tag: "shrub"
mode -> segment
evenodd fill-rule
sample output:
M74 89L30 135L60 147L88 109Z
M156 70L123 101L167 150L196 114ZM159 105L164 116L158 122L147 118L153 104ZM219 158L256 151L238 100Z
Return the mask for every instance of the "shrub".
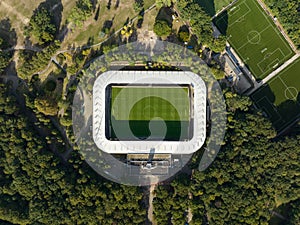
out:
M154 29L153 29L156 34L156 35L161 36L165 36L170 35L172 30L170 25L169 25L167 21L161 20L157 20L154 25Z

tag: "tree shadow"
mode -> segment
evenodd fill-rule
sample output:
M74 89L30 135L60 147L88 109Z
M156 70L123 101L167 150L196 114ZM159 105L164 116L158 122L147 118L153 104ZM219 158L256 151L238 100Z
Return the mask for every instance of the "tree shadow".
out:
M256 103L259 108L268 116L274 127L279 132L283 130L287 127L292 124L300 118L300 91L295 99L287 99L283 101L278 105L275 104L276 98L275 94L268 84L267 84L251 95L251 97ZM258 92L259 96L255 97Z
M106 7L107 7L108 11L109 9L110 11L112 2L113 1L109 0Z
M204 11L210 16L212 17L213 16L216 14L215 3L214 5L214 0L196 0L197 4L199 4Z
M60 41L60 42L64 42L63 41L67 35L69 31L68 25L67 24L63 24L65 25L62 25L58 35L57 35L56 39Z
M12 48L16 46L17 42L17 36L16 32L14 28L12 28L11 23L9 18L6 18L0 21L0 37L2 40L2 44L1 42L0 48L3 49L3 50Z
M113 23L115 16L110 20L108 20L104 21L102 29L102 32L106 33L104 34L109 34L110 30L113 25Z
M17 36L16 32L14 28L12 28L11 23L9 18L6 18L0 21L0 37L1 41L0 46L0 51L1 55L5 56L7 59L6 63L2 66L3 65L0 65L3 70L4 70L4 74L8 75L12 75L16 76L17 74L15 64L15 62L11 60L14 54L14 49L17 44ZM14 83L13 86L15 89L18 83ZM16 80L12 80L12 82L16 82ZM1 50L5 50L2 53Z
M144 8L139 12L137 24L137 28L141 28L144 20L144 12L145 14Z
M138 36L136 28L135 29L134 25L132 25L132 30L133 30L132 34L128 37L128 42L134 42L138 40Z
M173 20L172 17L172 10L168 7L162 7L159 11L156 17L155 21L159 20L163 20L167 22L171 27L172 25Z
M295 101L290 99L283 102L277 107L278 111L283 118L283 119L288 120L291 118L295 118L300 116L300 107L298 103Z
M96 21L98 21L100 12L100 5L99 5L96 11L94 19Z
M120 0L116 0L116 2L114 8L115 9L117 9L118 8L120 4Z
M227 10L223 12L215 18L214 17L213 22L218 29L221 33L222 34L226 36L227 35L228 23L228 12Z

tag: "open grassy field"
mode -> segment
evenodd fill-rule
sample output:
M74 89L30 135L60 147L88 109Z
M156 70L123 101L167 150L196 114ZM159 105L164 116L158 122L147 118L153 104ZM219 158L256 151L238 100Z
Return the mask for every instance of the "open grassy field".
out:
M119 127L124 127L129 124L131 130L135 137L145 138L153 135L157 138L163 138L169 140L187 139L189 135L190 115L190 106L189 89L186 87L142 87L113 87L111 90L111 111L112 137L118 136L119 139L125 139L130 138L130 134L126 132L120 136L115 134L114 130L120 130ZM166 127L166 132L164 136L160 137L161 133Z
M99 13L99 17L96 21L95 14L85 22L82 28L74 28L72 35L69 35L66 41L63 45L66 46L74 43L78 46L87 44L89 40L93 40L93 43L97 43L103 41L109 36L116 31L121 28L131 20L139 14L135 11L133 7L134 3L134 0L120 1L114 0L116 1L111 1L111 5L108 9L108 1L102 1L99 3L100 9ZM150 8L149 7L156 2L153 0L144 0L144 9ZM103 35L104 28L106 24L110 24L109 33L104 36ZM119 1L118 6L116 5Z
M289 45L275 25L272 20L264 11L257 2L256 0L242 0L233 5L230 9L226 11L216 18L215 17L214 22L221 32L227 36L229 42L253 74L258 79L262 79L282 64L294 54L294 53Z
M253 93L251 97L255 101L256 105L264 111L270 118L273 123L275 128L280 131L292 123L297 119L300 118L300 85L299 80L300 62L300 58L299 58L284 70L279 73L276 77L271 80L265 85L254 93Z

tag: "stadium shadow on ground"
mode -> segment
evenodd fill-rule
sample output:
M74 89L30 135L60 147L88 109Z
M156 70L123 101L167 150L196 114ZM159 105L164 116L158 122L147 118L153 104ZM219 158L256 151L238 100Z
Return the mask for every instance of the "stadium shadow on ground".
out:
M116 120L112 116L111 121L110 128L112 130L107 130L106 134L106 138L109 139L119 141L132 141L137 139L142 140L148 139L155 141L159 140L170 141L180 141L189 140L193 137L193 132L191 128L191 121L170 121L154 120L148 121L136 120L132 121L124 120ZM125 128L129 126L130 131Z
M252 94L251 97L255 103L257 107L265 113L268 117L272 123L274 128L279 132L283 130L300 118L300 93L299 91L296 100L287 99L279 104L280 105L275 105L276 97L276 93L274 93L268 84Z

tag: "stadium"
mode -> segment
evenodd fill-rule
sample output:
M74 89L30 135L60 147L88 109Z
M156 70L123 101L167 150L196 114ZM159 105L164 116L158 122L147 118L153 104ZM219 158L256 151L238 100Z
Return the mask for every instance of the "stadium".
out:
M203 80L197 75L191 72L183 71L108 71L97 77L93 87L93 139L99 149L110 154L190 154L200 149L204 142L206 137L206 86Z

